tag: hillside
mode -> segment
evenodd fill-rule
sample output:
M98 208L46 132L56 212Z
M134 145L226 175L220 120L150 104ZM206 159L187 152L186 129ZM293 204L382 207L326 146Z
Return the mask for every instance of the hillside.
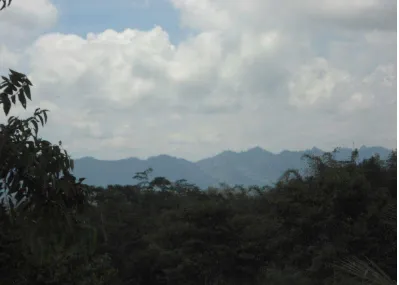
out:
M86 177L86 183L90 185L99 186L104 186L116 184L125 185L134 183L132 178L135 173L143 171L151 167L154 171L152 177L162 176L172 181L180 179L185 179L189 182L203 188L221 183L226 183L230 185L242 185L246 186L253 185L270 185L277 181L284 171L291 168L303 170L307 167L306 162L300 158L306 153L321 154L324 152L318 148L302 151L292 151L286 150L276 154L258 147L242 152L225 151L213 157L206 158L196 162L191 162L187 160L166 155L160 155L144 160L136 158L130 158L119 160L110 161L106 160L99 160L89 157L80 158L75 160L75 165L74 174L79 177ZM382 147L370 147L362 146L359 150L359 160L361 161L377 153L385 160L391 151ZM343 148L337 153L336 158L340 160L349 158L352 150L348 148Z

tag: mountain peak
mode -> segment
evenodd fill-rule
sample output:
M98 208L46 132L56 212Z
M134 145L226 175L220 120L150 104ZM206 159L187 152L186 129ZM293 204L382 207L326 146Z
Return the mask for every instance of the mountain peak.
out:
M91 156L85 156L77 159L81 160L97 160L97 159Z
M227 150L222 152L218 155L228 156L226 155L234 155L238 153L231 150Z
M251 148L246 151L246 152L257 153L263 153L267 151L262 148L258 146L255 147Z
M148 158L148 160L153 159L175 159L177 158L166 154L159 154L161 155L152 156Z

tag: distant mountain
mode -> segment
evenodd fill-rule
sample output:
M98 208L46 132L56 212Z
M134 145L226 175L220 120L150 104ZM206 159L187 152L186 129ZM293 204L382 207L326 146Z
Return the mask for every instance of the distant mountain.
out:
M277 181L286 170L291 168L302 170L307 166L306 161L301 159L305 152L320 155L325 152L315 147L309 150L301 151L283 151L277 154L267 151L259 147L256 147L243 152L225 151L213 157L203 159L197 162L191 162L187 160L166 155L160 155L143 160L135 158L130 158L112 161L100 160L90 157L76 159L74 173L78 177L85 177L88 185L105 186L112 184L119 184L124 185L137 183L132 178L137 172L141 172L151 167L154 170L150 177L162 176L172 181L184 179L202 188L223 183L231 185L269 185ZM381 147L368 147L362 146L359 150L359 159L363 160L377 153L383 159L387 158L391 150ZM336 158L343 160L350 158L352 149L344 148L337 153Z
M106 186L112 184L119 184L121 185L134 184L138 181L133 181L133 177L137 172L141 172L151 167L153 170L151 177L163 176L172 181L181 179L185 179L191 183L194 183L201 188L205 188L209 185L217 184L218 180L205 173L199 166L192 162L186 160L173 157L166 155L161 155L144 160L134 158L130 158L119 160L110 161L104 160L99 160L89 157L74 160L75 164L74 174L78 177L86 177L85 183L97 186Z

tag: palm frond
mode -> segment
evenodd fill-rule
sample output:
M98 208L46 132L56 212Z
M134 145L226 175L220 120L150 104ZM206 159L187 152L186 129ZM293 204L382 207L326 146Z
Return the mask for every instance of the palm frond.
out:
M366 258L367 262L360 259L356 257L352 257L345 260L339 265L334 266L337 268L344 272L345 272L366 282L371 285L395 285L398 283L393 280L385 273L372 261Z

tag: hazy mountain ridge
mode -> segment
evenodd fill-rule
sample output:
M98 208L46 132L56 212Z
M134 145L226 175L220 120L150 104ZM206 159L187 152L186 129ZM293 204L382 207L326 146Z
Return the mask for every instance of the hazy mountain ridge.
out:
M98 186L106 186L112 184L135 184L136 182L132 177L137 173L145 170L151 167L154 170L151 177L162 176L172 181L181 179L185 179L189 182L203 188L221 183L226 183L232 185L240 184L245 186L252 185L264 185L273 183L288 169L292 168L301 170L307 166L306 161L300 158L306 153L311 153L319 155L325 152L317 148L303 151L293 151L285 150L277 154L270 152L259 147L256 147L242 152L225 151L213 157L206 158L196 162L192 162L187 160L166 155L153 156L145 160L136 158L129 158L111 161L107 160L100 160L90 157L86 157L75 160L75 167L74 174L79 177L86 177L86 184ZM368 147L362 146L359 150L359 160L367 159L377 152L384 160L392 150L382 147ZM337 159L349 159L352 149L346 148L342 148L337 154Z

